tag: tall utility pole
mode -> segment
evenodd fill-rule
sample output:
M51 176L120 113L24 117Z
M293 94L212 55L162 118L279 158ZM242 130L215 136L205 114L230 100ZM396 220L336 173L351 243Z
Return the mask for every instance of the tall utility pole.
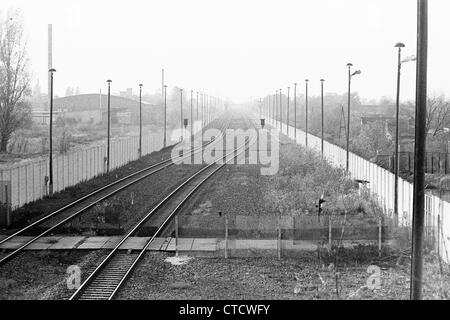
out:
M296 133L297 131L297 83L295 83L294 86L294 136L296 141L297 137Z
M326 80L322 79L320 80L321 82L321 148L322 160L324 157L324 81Z
M107 80L108 89L108 93L107 106L108 107L107 114L107 172L109 172L110 168L110 133L111 119L110 94L110 88L112 80Z
M163 146L166 147L167 143L166 133L167 133L167 96L167 85L164 85L163 89L164 97L164 133L163 142Z
M142 90L143 84L139 84L139 157L142 157Z
M49 134L49 195L52 196L53 194L53 138L52 130L53 124L53 73L57 71L54 69L49 69L50 79L50 89L49 93L50 105Z
M306 129L305 136L305 142L306 148L308 145L308 84L309 80L307 78L305 81L306 88L305 95L305 125Z
M417 44L416 99L415 133L414 174L413 218L412 245L411 287L410 296L412 300L420 300L422 296L423 240L424 224L424 202L425 192L424 188L425 182L424 161L424 157L426 150L426 120L427 110L426 106L427 98L427 70L428 48L428 0L418 0L418 13Z
M290 87L288 87L287 90L287 134L289 137L289 125L290 125L289 121L289 117L290 101Z
M183 141L184 134L183 133L183 89L180 88L180 125L181 135L180 140Z

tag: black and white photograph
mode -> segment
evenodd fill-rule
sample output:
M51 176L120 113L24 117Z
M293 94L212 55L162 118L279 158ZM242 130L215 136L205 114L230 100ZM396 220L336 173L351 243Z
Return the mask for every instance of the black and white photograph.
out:
M34 0L3 0L0 4L0 301L0 307L14 300L115 300L140 302L165 311L168 318L269 318L306 303L356 301L450 300L450 2L446 0L127 0Z

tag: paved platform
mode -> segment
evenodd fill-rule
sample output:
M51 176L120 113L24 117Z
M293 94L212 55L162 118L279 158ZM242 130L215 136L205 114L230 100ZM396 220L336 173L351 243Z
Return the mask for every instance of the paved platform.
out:
M229 239L227 245L224 239L212 238L179 238L176 245L176 238L155 238L146 250L153 251L160 251L175 252L177 247L179 252L198 254L204 254L210 256L222 256L226 247L227 247L230 253L242 253L251 255L251 253L265 252L271 254L276 253L280 244L281 251L292 251L296 252L305 251L316 251L318 244L317 242L304 240L300 241L288 240L281 240L279 245L277 240L261 240ZM26 247L25 250L88 250L111 249L121 240L121 236L103 237L95 237L73 236L69 237L57 236L43 237ZM142 249L150 238L148 237L131 237L122 244L121 249L126 250L138 250ZM5 243L0 246L0 250L4 249L9 250L15 249L21 246L33 237L18 236ZM343 243L345 247L360 243L361 241L353 242ZM372 244L376 245L376 241Z
M105 237L93 237L73 236L69 237L55 236L50 237L42 237L25 248L27 250L70 250L74 249L81 250L88 250L111 249L123 238L119 236ZM178 251L217 251L219 239L206 239L180 238L178 241ZM155 238L146 250L153 251L176 251L176 242L175 238ZM151 237L131 237L122 244L121 249L128 250L137 250L142 249ZM28 242L33 237L21 236L13 238L0 246L0 250L4 249L9 250L16 249ZM1 235L0 239L5 237Z

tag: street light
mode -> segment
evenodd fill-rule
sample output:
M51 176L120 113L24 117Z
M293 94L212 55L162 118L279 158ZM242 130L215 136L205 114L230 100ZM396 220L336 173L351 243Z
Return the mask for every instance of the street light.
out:
M289 136L289 116L290 100L289 102L290 98L290 87L288 87L287 90L287 136Z
M139 84L139 90L140 88L139 95L139 112L140 116L139 133L139 157L142 157L142 90L143 84Z
M323 160L324 152L324 84L325 80L323 79L319 80L321 81L321 150L322 158Z
M190 111L191 131L191 135L190 139L191 143L191 150L193 147L193 127L194 123L193 118L193 90L191 90L190 103Z
M111 87L112 80L107 80L108 90L108 101L107 122L107 160L106 158L107 164L107 173L109 172L110 168L110 135L111 119L110 115L111 111L110 104L110 85Z
M306 88L305 97L305 125L306 129L305 136L305 142L306 148L308 145L308 85L309 81L307 78L305 81Z
M297 129L297 83L295 83L294 86L294 138L296 142L297 137L296 133Z
M346 169L347 175L349 172L349 153L350 133L350 118L351 98L351 79L353 76L361 74L361 73L360 69L352 73L350 68L354 65L350 63L347 64L348 70L348 107L347 128L347 135L346 156Z
M184 89L180 88L180 124L181 134L180 141L183 141L184 136L183 123L183 90Z
M275 97L275 121L279 122L278 121L279 116L278 109L278 90L276 90ZM276 128L278 128L279 127L279 123L276 123Z
M196 120L197 122L199 118L199 114L198 107L199 107L198 100L199 93L197 90L196 95Z
M165 148L167 144L166 131L167 133L166 125L167 127L167 85L164 85L164 132L163 143L163 147Z
M53 69L49 69L50 77L50 112L49 127L50 125L49 132L49 195L52 196L53 194L53 158L52 138L53 116L53 75L56 70L52 68Z
M283 121L282 116L282 91L281 87L279 91L280 95L279 99L280 104L280 108L279 112L280 118L280 131L282 134L282 119Z
M201 93L201 101L202 99L201 106L201 116L202 130L204 126L204 95L205 94Z
M398 216L399 218L398 209L398 189L399 167L399 144L400 142L399 127L400 89L401 67L403 63L405 63L416 60L414 56L401 60L401 50L406 46L402 43L398 43L394 46L398 49L398 56L397 79L397 84L396 107L396 132L395 149L395 153L394 162L395 160L394 169L395 174L394 199L394 215L395 223L398 224Z

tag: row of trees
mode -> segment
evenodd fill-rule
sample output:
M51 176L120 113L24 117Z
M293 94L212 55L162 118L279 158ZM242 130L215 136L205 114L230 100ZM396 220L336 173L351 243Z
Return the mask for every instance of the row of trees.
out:
M395 135L392 124L388 126L385 121L376 121L361 125L361 114L358 110L362 103L357 93L352 93L351 98L352 111L350 121L350 129L351 151L370 159L379 154L389 154L393 152ZM426 127L428 134L427 149L434 152L449 152L443 147L450 139L450 134L448 130L450 126L450 102L443 96L428 97L428 109ZM324 135L326 140L343 147L346 147L347 100L347 94L326 94L324 98ZM320 136L321 132L321 96L313 96L308 99L309 112L308 121L308 128L310 133ZM305 96L300 94L297 98L297 127L305 130ZM400 117L405 121L414 122L415 114L415 103L411 101L400 106ZM395 116L395 101L384 98L379 104L383 106L391 107L391 116ZM287 119L287 96L282 96L283 110L282 118L285 123ZM294 102L291 96L290 105L290 123L294 126ZM270 101L272 107L273 103L272 97ZM412 127L410 132L415 133Z

